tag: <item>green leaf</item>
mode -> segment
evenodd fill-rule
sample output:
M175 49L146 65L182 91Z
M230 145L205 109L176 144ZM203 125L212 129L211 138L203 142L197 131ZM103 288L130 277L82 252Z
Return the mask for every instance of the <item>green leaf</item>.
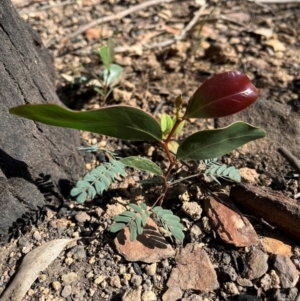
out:
M183 241L184 237L184 234L182 230L178 228L172 228L172 231L171 232L174 237L179 241Z
M170 133L172 129L174 124L171 117L170 116L170 115L164 113L161 118L161 129L164 135L166 135Z
M130 241L132 242L136 240L137 236L137 227L135 223L133 222L132 221L129 225L130 235Z
M111 225L109 229L110 232L114 233L119 231L123 229L126 225L127 224L121 223L115 223Z
M116 64L111 64L110 66L110 70L105 69L103 73L103 79L106 84L106 85L110 86L121 77L123 70L124 69L120 66Z
M42 104L38 105L22 105L9 110L10 113L16 115L47 124L61 127L77 129L114 137L126 140L141 141L149 140L150 141L160 141L162 138L162 133L159 125L155 119L150 115L139 109L123 105L117 106L110 106L96 110L81 112L70 110L57 105L49 104Z
M125 211L121 213L122 215L131 217L135 218L136 214L136 213L129 211Z
M152 173L158 176L161 176L163 173L159 166L150 160L146 158L136 156L132 156L130 157L123 158L119 161L122 163L126 166L132 167L135 168Z
M82 204L83 203L84 203L87 198L87 193L85 192L83 192L77 196L76 199L77 202Z
M142 211L142 208L137 205L137 204L130 203L128 206L132 209L139 213L143 212Z
M209 159L222 156L248 142L265 137L265 132L261 129L240 121L234 123L227 127L221 129L201 131L193 134L183 141L183 143L179 146L176 158L179 160L200 160Z
M181 132L184 126L185 122L184 119L178 126L175 131L173 135L174 136L175 136ZM176 120L176 119L174 117L173 122L174 124Z
M116 215L112 218L114 218L114 221L119 222L129 223L131 220L131 218L127 216L117 215Z
M136 216L135 222L136 220L137 231L138 235L141 235L143 233L142 220L139 216Z
M110 66L112 62L112 57L111 59L110 54L109 47L107 46L102 46L99 51L99 54L102 61L105 67L108 71L110 70Z
M76 197L78 195L83 192L82 188L78 188L76 187L72 189L70 193L70 194L72 197Z

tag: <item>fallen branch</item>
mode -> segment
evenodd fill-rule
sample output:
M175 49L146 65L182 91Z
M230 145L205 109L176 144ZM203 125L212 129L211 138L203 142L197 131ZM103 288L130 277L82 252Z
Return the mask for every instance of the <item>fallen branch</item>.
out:
M149 45L144 46L149 49L156 48L160 48L171 45L172 44L176 42L184 39L186 35L193 27L197 22L199 18L203 13L206 7L206 4L204 4L197 12L192 19L187 25L188 26L184 27L180 34L175 36L172 38L158 43L154 43Z
M102 17L98 19L94 20L87 24L81 27L74 32L68 36L62 39L60 43L61 47L65 46L68 42L71 39L80 34L84 32L90 28L95 26L101 24L112 21L121 19L128 15L151 6L163 3L167 3L175 1L176 0L150 0L145 2L131 7L119 13L115 13L109 16Z
M299 160L288 150L283 146L278 149L278 150L285 158L285 159L300 171L300 160Z

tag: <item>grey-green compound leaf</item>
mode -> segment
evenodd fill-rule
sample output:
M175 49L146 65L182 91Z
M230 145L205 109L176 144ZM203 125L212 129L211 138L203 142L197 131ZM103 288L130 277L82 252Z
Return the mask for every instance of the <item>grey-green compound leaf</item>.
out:
M96 190L99 196L100 195L101 195L105 189L105 187L102 182L98 181L96 181L94 185L95 185Z
M172 221L168 220L169 221L166 221L167 226L170 228L177 228L182 230L184 229L183 225L176 221Z
M96 195L97 194L95 188L91 185L89 185L88 188L88 195L90 199L94 199L94 198Z
M77 196L76 200L77 202L82 204L83 203L84 203L87 197L87 193L86 192L82 192L81 194Z
M115 223L111 225L109 229L110 232L115 233L123 229L124 227L125 229L126 224L122 223Z
M184 234L182 230L178 228L172 228L172 231L171 232L174 237L179 241L183 241L184 237Z
M137 236L137 227L135 223L133 222L132 221L129 225L130 235L130 241L132 242L136 240Z
M131 209L132 209L139 213L143 212L142 211L142 207L141 209L138 205L131 203L128 205Z
M75 197L81 193L83 192L82 188L78 188L76 187L72 189L70 193L71 196Z
M143 211L142 210L141 215L142 227L145 227L147 222L147 214Z
M227 167L226 163L225 165L224 163L223 165L219 167L217 171L217 175L221 175L223 172L223 170L224 172Z
M178 216L174 215L166 214L168 215L163 215L162 218L168 221L169 223L169 221L180 222L180 218Z
M130 157L123 158L119 161L125 165L129 167L133 167L134 168L152 173L158 176L161 176L163 173L159 166L150 160L146 158L134 156L132 156Z
M114 216L114 221L119 222L129 223L131 221L131 217L121 215L118 215Z
M136 215L136 213L129 211L125 211L121 213L122 215L131 217L135 217Z
M228 168L223 172L222 176L223 175L224 176L228 176L232 170L233 171L235 168L232 166Z
M137 228L137 232L140 236L143 232L142 221L140 217L138 216L137 215L135 220Z

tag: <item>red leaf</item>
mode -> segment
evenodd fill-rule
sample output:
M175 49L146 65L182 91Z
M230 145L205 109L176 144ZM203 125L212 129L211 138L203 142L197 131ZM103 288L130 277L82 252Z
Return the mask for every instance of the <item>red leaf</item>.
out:
M259 91L245 74L238 71L230 71L218 74L205 81L196 91L189 101L184 118L218 118L234 114L246 108L256 101L259 95Z

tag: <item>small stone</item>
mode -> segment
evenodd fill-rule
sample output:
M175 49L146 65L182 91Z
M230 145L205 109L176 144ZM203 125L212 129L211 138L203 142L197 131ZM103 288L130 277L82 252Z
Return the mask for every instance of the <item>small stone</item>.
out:
M238 295L239 293L239 291L237 287L234 282L226 282L228 283L224 283L224 289L227 294L234 295Z
M66 285L63 289L61 293L61 296L65 298L66 298L71 295L72 291L72 287L70 285Z
M295 286L299 279L299 275L297 270L295 266L289 257L282 255L274 255L274 264L273 262L274 269L278 275L280 279L282 287L285 288L290 288Z
M71 265L73 263L73 259L71 257L67 257L65 260L65 262L67 265Z
M170 301L179 300L181 299L183 295L183 291L178 287L169 287L167 291L164 294L162 298L163 301Z
M61 277L62 281L66 284L70 284L76 280L77 278L77 274L74 272L70 272L70 273L62 275Z
M41 236L39 232L40 231L35 231L33 234L33 238L38 241L41 240L42 237Z
M240 175L243 181L250 184L257 184L259 180L259 175L256 171L255 169L251 169L246 167L245 168L241 168L239 169Z
M107 207L106 211L107 215L110 215L108 216L112 217L116 215L118 215L123 212L127 210L126 209L123 205L117 203L115 204L108 204Z
M41 283L47 280L47 275L43 274L41 274L38 278L40 283Z
M252 287L253 285L251 280L244 278L243 278L239 276L236 280L237 284L243 287ZM266 273L265 275L267 275Z
M20 237L18 243L19 246L22 247L27 247L31 244L30 243L27 238L26 239L23 235L23 237Z
M144 228L143 234L138 236L138 239L132 242L130 240L130 233L128 227L126 227L120 231L114 241L117 251L128 261L141 261L147 263L159 262L163 259L175 256L175 250L171 246L159 232L155 223L152 219L148 218L147 220L147 224Z
M140 300L145 301L156 301L157 299L156 294L152 291L145 291L142 295L142 299Z
M167 284L168 287L176 287L185 290L191 289L194 290L198 290L202 292L208 292L217 289L219 285L216 272L206 252L201 248L201 244L194 244L190 243L184 248L179 251L176 256L176 267L172 271Z
M97 277L94 281L95 284L99 284L104 281L107 277L108 276L102 275L101 275Z
M146 266L145 271L146 269L146 274L150 276L154 276L156 272L157 264L158 263L153 263L150 265Z
M110 285L117 288L121 288L122 284L121 286L121 281L119 276L113 276L111 277L110 278Z
M131 278L131 284L135 287L137 287L141 285L142 283L142 276L138 275L133 275Z
M193 294L189 296L190 297L182 298L181 301L203 301L203 298L199 295Z
M202 213L202 209L198 203L196 202L184 202L181 208L182 211L193 220L195 221L200 219Z
M78 213L75 216L75 220L80 223L83 223L87 221L90 221L91 217L85 212L82 211Z
M134 289L130 289L127 291L125 293L122 299L122 301L140 301L141 299L142 286L140 286Z
M53 281L51 285L52 285L53 289L57 291L61 288L61 283L58 281Z
M223 282L231 281L235 281L236 280L238 276L235 270L232 266L224 265L219 268L219 279L222 279Z
M292 249L291 246L275 238L267 237L262 237L261 240L261 244L264 251L268 253L283 255L290 257L291 257L292 253Z
M246 259L246 270L245 274L247 278L251 280L259 278L265 274L267 272L268 268L268 262L267 264L268 259L268 255L261 251L256 249L254 249L247 254Z
M298 289L295 287L287 289L277 289L273 294L271 298L272 301L299 301ZM298 298L297 296L298 294Z

